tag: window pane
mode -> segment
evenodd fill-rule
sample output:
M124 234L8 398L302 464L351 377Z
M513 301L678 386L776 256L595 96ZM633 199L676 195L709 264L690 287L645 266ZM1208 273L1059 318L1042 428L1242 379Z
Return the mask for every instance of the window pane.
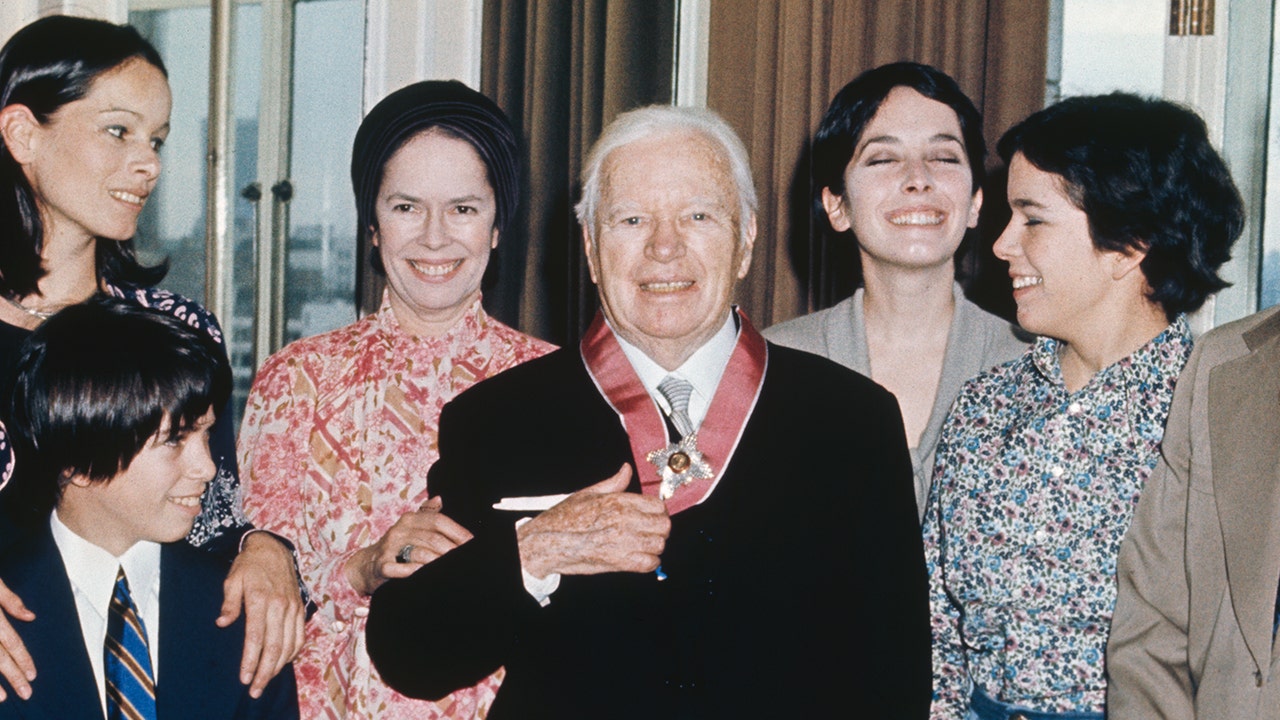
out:
M1061 91L1061 97L1104 93L1119 90L1157 96L1162 93L1164 49L1169 13L1168 0L1063 0Z
M1263 239L1262 273L1259 303L1260 310L1280 303L1280 212L1267 212L1280 209L1280 162L1273 160L1280 157L1280 72L1273 72L1271 78L1269 124L1267 131L1267 142ZM1276 22L1272 29L1272 68L1280 68L1280 22Z
M205 151L207 136L210 10L206 7L132 12L128 20L157 47L167 67L173 98L170 133L162 152L162 174L140 217L136 241L140 257L149 265L168 258L170 269L163 287L202 302L205 296Z
M350 183L349 162L352 142L361 117L363 50L363 3L359 0L315 0L295 5L294 68L291 155L291 180L294 192L289 211L289 238L285 284L286 342L348 324L355 320L356 218Z
M258 162L259 123L268 121L260 117L260 94L263 39L261 31L263 13L259 3L241 3L236 6L231 58L232 148L229 171L231 196L227 202L233 216L229 225L231 237L231 258L222 260L232 265L223 270L230 280L231 317L222 319L227 337L234 377L233 404L237 428L256 369L254 349L255 289L255 245L256 211L269 202L269 198L256 202L245 196L245 191L259 179Z
M356 263L355 214L348 177L350 146L360 119L363 58L363 2L359 0L312 0L294 5L293 72L289 177L292 184L285 275L285 342L334 328L355 320ZM198 300L205 298L206 158L209 89L210 11L207 2L184 7L131 12L129 21L154 43L165 59L174 96L171 136L163 153L164 173L140 220L138 246L145 261L155 263L168 257L171 271L163 286ZM230 160L231 257L221 259L231 283L230 310L222 318L234 373L237 420L254 373L255 259L257 212L271 212L271 187L279 178L259 170L259 126L276 120L261 116L263 48L281 46L262 37L263 11L260 3L241 1L235 9L232 68L233 151ZM256 202L244 195L255 182L262 197Z

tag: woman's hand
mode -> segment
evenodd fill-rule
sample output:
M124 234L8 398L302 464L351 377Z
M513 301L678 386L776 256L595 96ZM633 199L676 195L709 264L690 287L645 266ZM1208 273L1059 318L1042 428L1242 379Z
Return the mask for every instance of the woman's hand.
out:
M30 681L35 680L36 672L34 664L21 639L8 620L8 616L27 622L35 620L35 614L26 607L18 596L8 589L4 583L0 580L0 609L4 609L0 616L0 673L22 699L29 699L31 695ZM0 687L0 702L8 697Z
M266 532L253 532L247 536L224 584L224 602L217 623L219 627L226 627L238 619L242 606L245 614L246 639L241 664L241 682L250 685L250 696L258 698L268 683L283 667L294 659L302 646L306 616L293 555L285 545Z
M442 503L439 497L430 498L418 511L404 514L379 541L356 552L345 566L346 575L353 588L364 595L370 595L388 579L407 577L424 565L471 539L471 533L442 513ZM407 550L405 557L399 555Z

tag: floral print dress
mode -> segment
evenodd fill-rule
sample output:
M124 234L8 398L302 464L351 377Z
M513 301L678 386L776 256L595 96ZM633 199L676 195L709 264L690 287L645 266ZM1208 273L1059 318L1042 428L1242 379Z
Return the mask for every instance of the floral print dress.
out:
M367 654L364 637L369 598L356 592L345 579L344 566L356 551L377 541L405 513L415 511L428 499L427 471L438 457L437 436L439 414L444 404L475 383L554 349L551 345L524 335L488 317L478 301L447 337L415 337L402 330L385 296L380 311L347 327L293 343L270 358L258 372L248 401L239 441L246 511L258 526L295 539L303 578L319 609L307 624L305 645L295 665L302 718L364 718L386 720L484 717L500 682L499 674L437 702L408 699L382 683Z

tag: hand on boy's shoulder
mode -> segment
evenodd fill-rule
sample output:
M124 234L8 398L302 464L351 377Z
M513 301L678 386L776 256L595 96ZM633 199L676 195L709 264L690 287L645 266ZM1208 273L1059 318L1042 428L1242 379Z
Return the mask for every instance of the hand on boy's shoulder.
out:
M30 698L32 692L31 683L37 676L34 663L11 619L25 622L29 622L35 619L35 614L25 606L20 597L7 587L0 576L0 647L0 674L4 679L4 683L0 687L0 702L9 699L6 687L23 699Z

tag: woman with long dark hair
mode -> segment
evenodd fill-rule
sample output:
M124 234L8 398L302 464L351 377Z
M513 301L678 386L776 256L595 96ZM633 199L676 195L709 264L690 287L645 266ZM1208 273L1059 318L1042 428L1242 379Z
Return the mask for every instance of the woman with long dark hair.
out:
M194 302L153 288L165 275L166 266L146 267L137 261L131 240L142 210L162 171L159 151L168 134L171 97L165 67L156 50L131 27L82 18L51 15L20 29L0 51L0 389L8 390L21 343L31 331L58 310L103 292L173 313L222 342L221 331L212 315ZM257 692L291 659L300 643L304 614L290 549L268 533L252 533L239 508L233 429L225 412L210 441L218 471L204 497L201 515L187 540L234 560L227 581L221 624L229 623L244 609L248 623L241 678ZM0 672L20 695L29 695L36 668L0 613ZM22 497L0 491L0 551L26 517ZM0 607L20 621L32 618L16 596L0 586ZM11 458L7 442L0 455Z
M771 327L764 334L772 341L825 356L873 379L897 396L912 457L918 513L923 517L939 436L945 416L965 381L982 371L1020 355L1027 343L1011 324L969 302L957 280L956 257L978 223L982 200L986 150L980 113L954 80L936 68L912 62L897 62L868 70L847 84L832 101L816 132L812 153L814 208L818 221L857 245L862 284L853 296L828 309Z

